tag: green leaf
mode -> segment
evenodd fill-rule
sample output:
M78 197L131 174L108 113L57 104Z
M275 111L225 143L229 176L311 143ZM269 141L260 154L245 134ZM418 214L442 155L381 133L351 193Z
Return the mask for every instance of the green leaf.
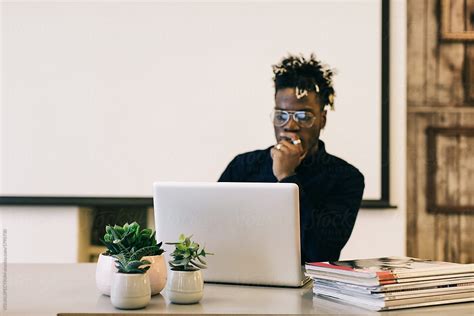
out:
M125 254L120 253L119 254L112 256L117 259L117 262L121 265L126 266L127 261L124 255Z
M148 228L145 228L147 229L144 229L141 231L141 235L144 235L148 237L152 235L152 230Z
M173 259L169 263L171 267L175 270L186 271L192 271L206 268L206 262L201 257L211 253L206 253L204 249L199 250L199 243L191 241L192 235L187 238L184 234L180 234L179 242L167 243L175 246L175 250L170 254Z
M115 224L114 229L118 234L123 235L125 231L121 226L117 225L116 226Z
M131 259L134 260L139 260L143 257L146 256L150 256L155 255L158 249L156 246L150 246L148 247L142 248L138 250L131 255Z
M130 224L131 228L134 233L140 230L140 225L136 222L132 222L134 223Z
M111 234L112 229L113 230L111 226L109 225L107 225L106 228L106 232L107 234Z
M197 258L202 264L207 265L207 262L199 256L197 256Z
M190 263L197 267L201 269L206 269L206 266L199 263L195 261L191 260Z
M121 236L121 238L122 240L129 239L133 238L133 231L127 230L129 231L125 231Z
M118 240L121 239L121 236L117 233L115 229L113 229L112 231L111 229L111 234L114 240Z
M126 267L127 267L128 270L132 269L136 269L141 266L143 265L141 261L132 261L128 263Z
M176 247L178 250L183 251L187 250L187 247L185 245L181 244L177 244Z
M190 238L191 237L187 237L185 240L184 245L185 243L186 247L189 247L191 243Z
M178 260L173 261L174 264L177 265L188 265L190 261L189 259L185 258L186 259Z

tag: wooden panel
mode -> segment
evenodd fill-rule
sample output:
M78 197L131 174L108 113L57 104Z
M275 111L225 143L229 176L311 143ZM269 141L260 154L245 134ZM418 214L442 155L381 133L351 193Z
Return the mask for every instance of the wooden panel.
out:
M461 156L459 164L461 170L468 170L466 176L466 181L460 181L460 203L466 205L464 204L474 205L474 195L469 193L474 186L474 172L472 169L473 162L471 157L474 157L474 147L473 138L469 143L467 138L461 137L460 142L460 150L465 154ZM459 237L460 249L458 259L458 261L463 263L474 262L474 242L473 238L474 226L474 214L464 214L460 216ZM463 126L474 124L474 114L470 113L461 115L461 119L460 124Z
M463 104L465 97L463 76L463 72L465 53L465 47L464 43L456 43L440 44L435 41L431 44L439 46L438 65L438 71L436 79L436 86L438 89L438 96L437 100L440 105L445 106L459 104ZM465 19L464 18L464 0L456 0L450 2L450 27L455 30L464 30ZM427 15L427 24L438 23L435 15ZM429 0L432 7L436 1ZM430 40L433 41L432 37Z
M441 30L440 34L442 40L469 41L474 41L474 33L471 29L473 23L471 18L472 14L470 5L470 1L462 0L441 0Z
M472 233L474 230L474 215L461 215L460 218L460 225L459 236L461 248L459 253L457 262L464 263L474 263L474 242L472 237Z
M465 63L466 61L465 78L466 102L470 103L474 103L474 44L470 44L466 45L466 50ZM467 31L474 31L474 0L466 0L466 6L465 23Z
M464 44L460 43L454 43L449 45L441 45L439 48L440 52L439 61L437 81L438 91L438 102L444 105L449 106L456 105L464 103L464 90L462 77L463 71L464 54L465 50Z
M474 44L471 44L466 46L466 54L465 59L466 63L465 68L465 83L466 95L465 93L466 103L474 104Z
M427 0L418 0L414 1L408 1L407 6L407 19L408 23L407 28L407 52L408 56L407 61L407 68L411 74L407 76L407 94L408 102L412 104L425 104L425 98L426 89L425 84L425 73L426 75L425 64L426 64L424 59L426 54L425 40L426 32L426 4Z
M474 0L466 0L465 5L466 14L465 15L465 20L466 30L469 31L474 31Z
M417 232L416 238L417 248L417 257L430 259L434 259L435 239L433 235L433 228L435 225L435 218L427 213L426 186L426 170L425 166L427 165L426 151L427 145L425 132L428 127L433 125L433 121L434 115L430 114L417 115L416 122L415 136L416 140L416 155L415 153L416 165L415 167L417 179L415 192L417 196L416 201L415 210L417 214L416 218ZM426 238L426 236L431 236L430 238Z
M432 127L428 128L428 141L427 155L429 160L427 164L428 186L427 195L429 212L444 212L448 213L463 212L474 212L474 204L461 204L461 185L469 181L468 177L471 172L474 172L474 156L469 151L465 150L465 146L474 145L474 126L468 127L458 127L454 126L444 128ZM474 194L474 186L468 187L464 186L462 194L469 196ZM451 114L451 116L459 116L459 114ZM461 160L463 164L461 167Z
M455 137L442 137L446 145L444 148L444 154L446 158L446 164L444 167L447 181L444 190L446 190L446 205L452 208L458 206L459 194L459 179L458 164L459 160L458 143L458 139ZM444 257L439 259L445 261L452 261L454 262L458 260L457 256L459 248L458 239L459 241L459 214L446 214L443 218L446 228L441 228L446 235L446 238L436 238L438 242L442 241L445 245ZM453 114L450 122L447 122L448 128L455 128L459 123L459 114Z
M408 256L417 257L419 252L417 245L418 238L417 219L418 212L416 207L417 203L417 194L416 190L417 186L416 178L417 180L416 157L416 121L417 113L407 113L407 144L406 161L407 165L406 176L406 184L407 204L406 208L407 224L406 247Z
M435 254L434 259L444 261L455 261L449 255L453 253L450 251L452 243L456 241L451 236L453 233L450 224L450 217L457 216L452 214L447 215L445 214L430 214L427 216L432 216L435 221L435 230L433 235L424 237L433 238L435 243ZM433 113L433 117L432 126L441 127L458 126L458 121L459 113ZM453 167L441 169L445 172L440 172L441 180L436 183L438 191L443 192L442 198L446 203L449 199L448 185L449 181L449 170ZM445 152L439 152L442 155L440 156L441 164L447 164L448 161L452 162L453 157L447 156ZM438 147L440 151L445 148L450 146L449 140L441 140L441 146ZM425 194L425 198L428 199L428 198Z
M466 263L474 263L474 239L472 235L474 228L474 213L428 213L427 178L427 165L435 162L428 159L426 127L465 127L474 126L474 91L473 87L474 71L474 43L462 42L440 41L438 36L440 29L439 4L447 1L441 0L408 0L408 69L407 80L408 86L407 149L407 255L418 257ZM473 167L474 138L465 136L447 137L442 136L436 147L440 169L436 176L437 203L454 206L473 205L474 172ZM452 2L453 8L450 24L454 29L471 28L466 14L474 4L474 0ZM425 76L420 76L421 71Z
M91 226L92 228L93 212L91 208L80 207L78 214L78 223L79 227L78 232L78 247L77 262L89 262L89 255L88 248L90 244Z
M452 32L465 32L464 21L465 14L464 10L465 0L449 0L447 8L448 8L447 14L449 15L449 31Z
M438 45L438 16L437 12L438 4L437 0L417 0L408 2L408 65L409 73L407 77L408 91L408 101L413 107L428 103L444 106L451 104L463 104L465 100L463 82L463 69L465 58L465 43L448 43L444 45ZM452 25L458 28L464 28L465 24L464 11L464 1L461 6L458 2L454 2Z
M438 7L436 1L429 0L427 2L426 13L426 35L424 40L426 49L426 58L425 56L426 72L425 82L426 88L426 98L425 102L430 104L439 105L438 98L438 92L439 88L437 79L439 54L438 37L438 30L437 11Z
M431 259L466 263L474 261L474 246L471 235L474 230L474 214L449 214L427 213L427 199L424 182L427 178L426 171L426 165L431 163L426 155L427 139L423 132L429 126L447 127L452 126L466 125L474 121L474 113L466 114L445 112L435 113L410 113L408 117L409 130L408 135L407 168L408 166L407 193L407 230L408 234L407 243L408 255ZM440 197L439 201L459 205L464 205L474 200L472 192L474 177L473 163L474 139L469 137L442 137L440 146L437 146L439 155L442 159L438 162L446 166L438 179L438 190L444 192ZM465 169L467 163L470 167ZM465 150L467 145L470 150Z

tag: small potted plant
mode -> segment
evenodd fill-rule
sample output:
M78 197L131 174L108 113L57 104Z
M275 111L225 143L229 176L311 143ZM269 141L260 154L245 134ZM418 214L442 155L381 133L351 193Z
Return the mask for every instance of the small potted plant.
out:
M148 251L146 247L133 252L129 251L119 243L118 244L123 252L112 256L115 260L117 271L113 276L111 290L111 301L114 306L121 309L138 309L147 306L151 298L151 292L150 281L147 272L149 270L151 262L142 259L144 254Z
M102 294L110 296L112 277L117 270L114 263L114 256L123 252L121 246L128 251L136 251L146 248L146 253L142 253L144 257L143 259L148 260L151 264L147 273L150 280L152 295L160 293L166 285L167 273L165 258L162 254L165 250L161 249L162 242L157 244L154 231L150 229L141 229L138 223L134 222L130 224L126 223L123 227L118 225L113 226L109 225L106 226L106 232L102 241L107 248L107 250L99 256L96 271L96 283L97 287Z
M201 270L206 268L206 261L202 258L213 253L207 253L203 247L201 250L198 243L191 241L191 237L185 237L185 235L181 234L178 242L170 242L165 244L175 245L175 251L170 254L173 259L169 261L170 269L170 273L167 284L166 291L168 299L173 303L182 304L190 304L199 302L203 295L203 291L204 283Z

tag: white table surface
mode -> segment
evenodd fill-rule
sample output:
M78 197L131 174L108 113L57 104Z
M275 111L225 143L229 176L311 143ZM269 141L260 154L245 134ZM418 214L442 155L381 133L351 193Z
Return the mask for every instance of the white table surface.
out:
M99 293L95 286L95 264L83 263L85 264L12 264L0 265L0 275L7 278L7 284L2 283L0 307L6 302L6 310L0 310L0 315L45 315L70 314L74 315L89 314L161 314L165 313L182 314L314 314L322 315L329 314L344 315L348 314L371 315L474 315L474 303L466 303L409 309L377 313L353 306L337 303L313 296L310 284L300 289L268 287L205 284L204 296L200 303L191 305L179 305L171 304L164 295L153 296L150 303L145 309L130 311L125 311L114 308L110 302L110 298Z

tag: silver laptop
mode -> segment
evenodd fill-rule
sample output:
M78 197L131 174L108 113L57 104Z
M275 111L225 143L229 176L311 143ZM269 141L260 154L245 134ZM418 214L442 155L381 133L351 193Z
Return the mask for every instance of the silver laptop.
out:
M177 241L179 234L192 235L194 240L204 246L206 250L215 254L207 257L208 269L203 270L204 280L209 282L300 287L306 282L301 265L298 185L294 184L274 183L192 183L154 182L154 213L158 240L166 242ZM173 248L170 247L166 253L168 261Z

